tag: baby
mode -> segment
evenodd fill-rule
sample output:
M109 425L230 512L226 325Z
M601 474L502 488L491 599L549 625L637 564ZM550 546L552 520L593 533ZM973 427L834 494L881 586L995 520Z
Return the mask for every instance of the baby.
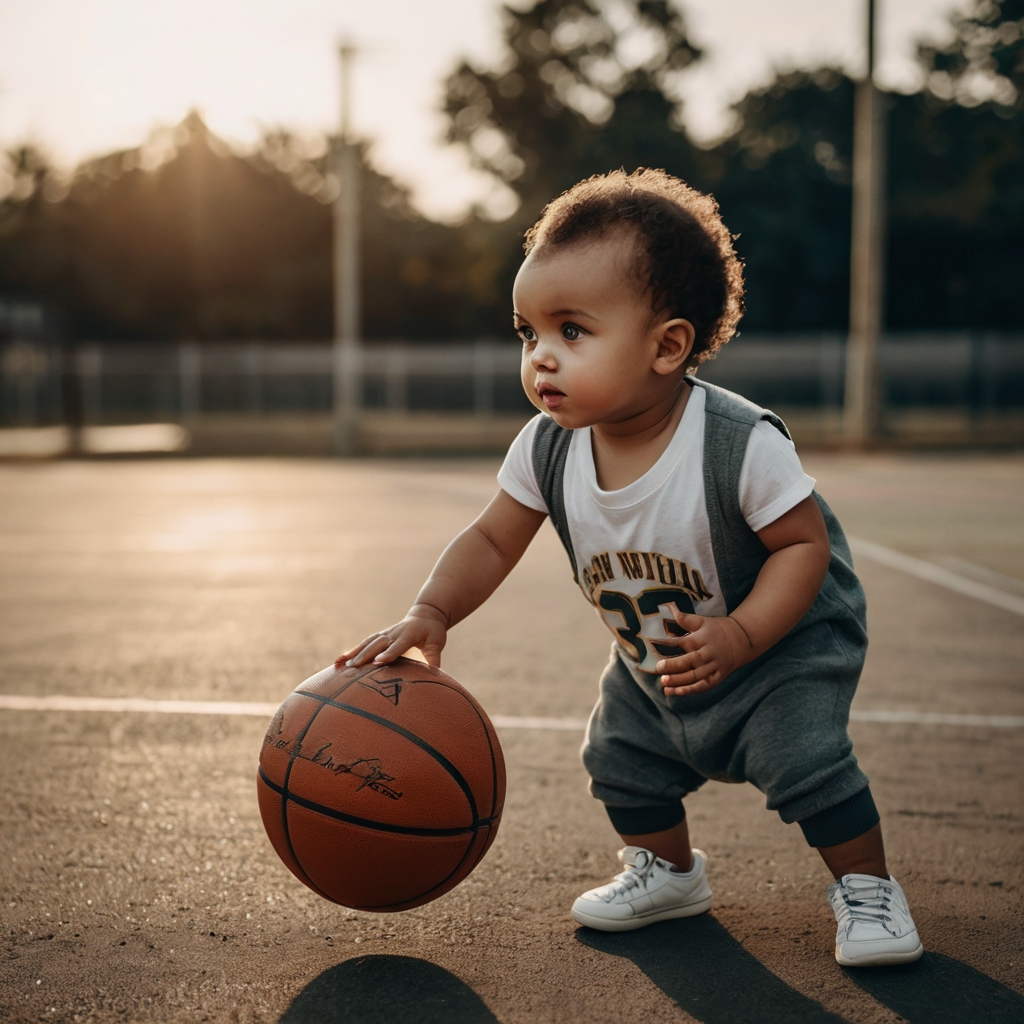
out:
M835 957L844 966L871 966L915 961L923 950L903 892L887 870L879 816L847 731L848 714L866 653L865 601L840 524L804 472L783 421L733 393L700 382L692 373L732 336L742 312L742 269L714 200L659 170L591 177L553 201L526 236L526 256L513 289L515 327L523 343L522 383L540 411L515 440L498 475L500 490L480 516L447 547L405 618L340 655L339 664L388 663L413 647L438 666L448 630L482 604L515 566L547 515L564 543L579 587L615 638L582 750L592 794L602 802L622 842L620 875L575 900L571 916L591 928L620 931L705 912L712 906L704 852L691 846L682 799L709 779L754 783L785 822L797 822L836 880L827 892L838 923Z

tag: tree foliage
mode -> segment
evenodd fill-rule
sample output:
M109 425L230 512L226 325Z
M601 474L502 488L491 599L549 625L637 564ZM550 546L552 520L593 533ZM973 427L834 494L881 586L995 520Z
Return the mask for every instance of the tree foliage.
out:
M853 83L838 71L826 68L812 72L780 73L771 84L748 94L734 106L738 126L729 137L707 152L699 172L698 186L716 194L727 224L738 235L737 248L746 265L748 315L742 325L749 329L808 330L846 326L850 241Z
M1000 113L1010 114L1024 110L1024 0L971 0L969 10L950 16L955 32L952 39L947 45L921 44L918 57L927 73L927 88L935 95L944 100L955 100L962 106L974 106L987 100L993 101Z
M674 143L687 140L670 126L677 105L669 96L673 77L700 57L700 51L689 41L681 13L664 0L634 0L618 8L619 20L614 22L603 7L589 0L541 0L528 10L503 8L506 59L501 69L480 71L463 62L447 80L445 110L449 120L448 141L465 146L473 162L516 191L527 216L534 216L547 201L585 175L622 162L622 154L660 156Z
M551 198L584 177L614 168L661 167L716 195L746 265L748 296L743 330L843 330L848 318L853 82L837 69L824 68L780 73L734 105L735 129L711 148L696 145L685 133L679 78L700 58L680 10L667 0L539 0L527 9L504 8L504 55L494 68L459 64L444 83L449 140L516 196L517 212L500 224L473 215L458 226L435 224L416 212L404 187L373 169L370 150L362 150L365 331L368 337L507 336L510 285L521 258L521 235ZM302 140L282 130L267 133L255 154L234 154L192 114L182 125L156 133L145 145L84 164L66 181L30 146L10 151L0 180L0 294L40 298L62 310L68 332L77 337L322 338L332 334L330 202L338 185L331 171L330 140ZM1024 310L1024 0L968 0L948 44L919 47L924 87L914 95L889 94L889 197L888 324L894 328L1022 329Z
M469 148L478 164L515 189L522 202L517 225L530 224L546 200L580 178L615 167L659 166L716 195L747 268L747 329L790 330L843 329L848 321L853 81L831 68L780 73L766 86L754 89L734 106L735 130L711 149L698 149L686 136L672 76L701 56L688 42L682 17L663 4L654 19L637 3L632 18L650 34L646 62L630 70L622 61L623 33L600 6L582 6L574 0L543 0L529 11L506 10L506 61L500 70L478 71L463 64L449 81L450 139ZM1021 74L1024 67L1024 0L972 0L968 12L953 17L954 37L945 47L920 46L926 90L914 95L889 94L890 206L888 321L893 328L1019 328L1024 322L1024 299L1017 284L1024 273L1024 183ZM570 40L590 39L594 58L571 46L557 46L561 25L583 25ZM608 78L587 77L592 66L612 66ZM480 155L489 139L497 159Z
M111 154L80 166L68 183L60 181L39 152L24 148L7 155L13 187L0 205L0 292L39 299L57 306L69 334L92 338L324 338L333 335L331 200L336 191L328 142L312 146L285 131L268 132L254 154L239 157L211 133L196 113L175 128L157 133L147 146ZM456 230L429 221L415 211L404 188L372 168L366 151L362 153L362 216L365 319L370 337L445 336L482 333L496 300L490 270L494 259L475 219Z

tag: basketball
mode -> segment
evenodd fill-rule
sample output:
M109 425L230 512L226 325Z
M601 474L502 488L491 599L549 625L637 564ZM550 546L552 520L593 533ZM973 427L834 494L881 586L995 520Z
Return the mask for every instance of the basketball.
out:
M308 678L286 699L270 723L260 755L257 783L260 811L269 839L283 862L305 885L328 900L358 910L384 912L405 910L430 902L452 889L478 865L496 835L505 796L505 768L495 729L479 704L453 677L422 663L402 658L390 664L338 669L332 666Z

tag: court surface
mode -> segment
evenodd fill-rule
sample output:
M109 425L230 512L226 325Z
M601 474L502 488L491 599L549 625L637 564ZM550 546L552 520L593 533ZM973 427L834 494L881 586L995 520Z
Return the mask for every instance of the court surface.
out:
M264 837L255 799L255 766L267 721L255 715L0 709L0 925L0 1020L13 1021L507 1022L970 1022L1024 1020L1023 792L1024 616L868 558L857 558L869 599L872 645L851 731L883 816L892 871L906 889L928 953L917 966L846 972L832 960L834 922L824 894L830 878L795 826L783 826L752 787L710 783L687 803L694 842L708 852L713 913L614 937L575 928L567 910L576 894L613 874L616 840L599 805L587 794L576 729L523 728L522 718L585 720L608 649L607 634L577 591L554 532L548 526L492 601L452 633L443 665L511 726L499 728L510 776L505 817L492 851L466 883L433 904L399 915L356 914L322 901L286 872ZM402 614L444 544L480 510L494 489L495 461L168 460L0 464L0 695L276 703L348 643ZM1024 455L811 456L804 460L851 535L1019 598L1024 590ZM972 714L1003 723L970 725Z

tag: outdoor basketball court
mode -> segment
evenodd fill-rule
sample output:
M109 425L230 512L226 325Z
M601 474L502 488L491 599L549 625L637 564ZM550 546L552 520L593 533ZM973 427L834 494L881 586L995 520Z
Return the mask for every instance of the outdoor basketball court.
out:
M975 1022L1024 1020L1024 810L1024 455L810 455L804 461L851 535L859 539L857 564L868 593L872 645L851 728L883 817L892 869L907 891L927 952L916 966L845 972L832 959L834 921L824 893L830 878L795 826L784 827L753 788L709 784L687 804L695 843L707 851L715 905L710 915L614 936L576 929L567 912L574 896L613 874L616 840L598 803L588 796L577 752L609 644L605 631L574 587L565 555L549 526L490 604L453 632L442 666L472 690L495 719L508 763L508 798L499 837L481 866L455 891L428 906L396 915L357 914L324 902L292 878L266 841L256 804L255 767L270 711L301 679L328 664L343 646L402 615L444 544L475 515L494 491L495 461L138 460L0 465L0 770L5 796L0 814L0 1020L33 1021L504 1022Z

